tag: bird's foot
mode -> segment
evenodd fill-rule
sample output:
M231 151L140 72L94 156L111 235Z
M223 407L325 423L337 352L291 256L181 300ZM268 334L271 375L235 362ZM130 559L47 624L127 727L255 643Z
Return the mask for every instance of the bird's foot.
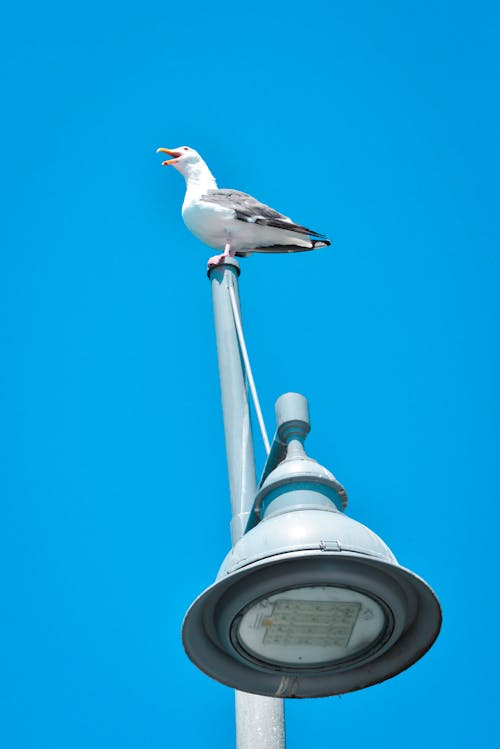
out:
M213 256L208 259L208 267L211 268L216 266L223 262L223 261L228 255L225 253L221 253L221 254Z
M236 251L231 248L229 238L225 246L223 254L216 255L209 258L208 263L208 267L211 268L222 263L226 257L234 257Z

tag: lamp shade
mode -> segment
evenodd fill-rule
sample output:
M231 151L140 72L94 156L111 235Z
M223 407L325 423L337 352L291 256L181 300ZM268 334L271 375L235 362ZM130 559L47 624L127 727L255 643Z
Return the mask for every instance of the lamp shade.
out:
M412 665L431 647L441 628L441 610L437 597L424 580L400 565L388 547L373 531L343 513L347 500L344 488L331 473L306 455L302 443L307 431L305 419L289 419L279 421L278 436L286 445L286 457L263 476L247 531L225 558L216 581L194 601L183 622L183 643L188 656L201 670L219 681L238 690L273 697L315 697L340 694L360 689L390 678Z
M264 521L244 536L225 561L216 582L191 605L183 624L183 640L186 651L195 664L213 678L238 690L276 697L314 697L345 693L380 682L409 667L429 649L439 632L441 620L440 606L432 590L422 579L398 564L383 542L364 526L337 513L320 510L304 510L289 513Z

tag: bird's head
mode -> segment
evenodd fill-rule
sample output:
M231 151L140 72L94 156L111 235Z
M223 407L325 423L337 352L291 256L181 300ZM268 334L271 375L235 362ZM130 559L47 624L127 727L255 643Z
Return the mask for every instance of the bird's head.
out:
M183 146L175 149L161 148L157 148L157 153L165 153L171 157L171 158L162 162L163 166L172 166L175 168L185 176L187 176L201 164L204 163L201 157L196 150L186 146Z

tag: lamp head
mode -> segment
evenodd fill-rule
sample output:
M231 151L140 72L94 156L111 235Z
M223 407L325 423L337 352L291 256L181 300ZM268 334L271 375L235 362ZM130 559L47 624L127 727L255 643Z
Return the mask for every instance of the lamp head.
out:
M286 457L261 480L248 531L234 546L221 566L217 579L191 606L183 623L183 641L187 654L201 670L221 682L241 691L274 697L318 697L354 691L388 679L412 665L431 647L439 632L441 621L440 604L430 587L414 573L400 566L386 544L371 530L342 513L346 502L345 490L330 472L308 457L303 450L300 419L288 419L288 429L278 429L277 439L285 439Z

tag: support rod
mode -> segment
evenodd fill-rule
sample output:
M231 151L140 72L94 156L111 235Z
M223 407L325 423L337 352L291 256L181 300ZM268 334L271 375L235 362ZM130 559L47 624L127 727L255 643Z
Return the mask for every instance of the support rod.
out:
M246 346L243 331L240 313L236 300L234 289L232 286L229 290L234 320L239 342L241 354L243 360L248 383L252 397L257 418L267 456L270 452L270 445L255 384Z
M231 294L240 309L238 288L239 264L234 258L227 257L220 263L207 271L211 282L224 426L232 512L231 533L233 546L244 533L257 489L254 452L251 428L248 394L243 362L238 340L231 303ZM235 696L237 749L285 749L284 708L283 700L237 692Z

